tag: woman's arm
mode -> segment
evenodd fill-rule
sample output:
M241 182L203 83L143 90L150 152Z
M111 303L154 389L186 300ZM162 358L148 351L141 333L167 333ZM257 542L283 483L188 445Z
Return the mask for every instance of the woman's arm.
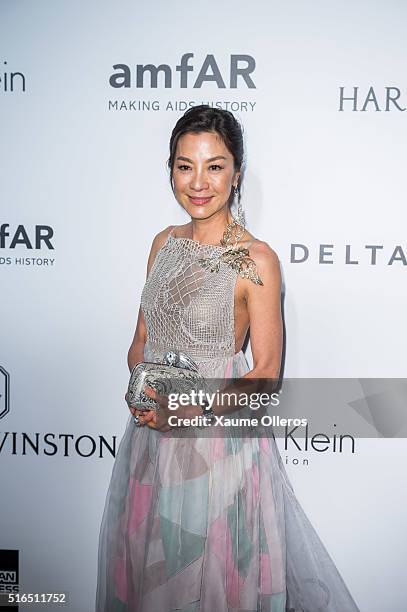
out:
M130 372L136 364L144 360L144 350L145 344L147 340L147 332L143 313L140 306L138 316L136 327L133 339L130 347L128 351L127 360L128 365Z
M274 250L266 243L261 241L257 241L251 246L250 255L256 264L258 272L263 282L263 286L257 285L246 279L246 298L249 317L251 350L253 358L253 369L243 377L248 378L269 378L278 379L281 366L283 331L281 308L281 280L280 265L278 257Z

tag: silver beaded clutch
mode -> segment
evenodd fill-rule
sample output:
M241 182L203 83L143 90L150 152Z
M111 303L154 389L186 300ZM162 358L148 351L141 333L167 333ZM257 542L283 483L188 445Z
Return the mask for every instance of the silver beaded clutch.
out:
M190 393L192 389L198 392L201 389L205 391L206 387L204 378L198 372L198 367L194 361L184 353L176 350L170 350L165 353L162 363L150 362L141 362L135 365L131 371L126 398L128 405L134 408L149 410L156 410L159 404L143 392L145 384L156 390L159 395L168 395L171 393Z

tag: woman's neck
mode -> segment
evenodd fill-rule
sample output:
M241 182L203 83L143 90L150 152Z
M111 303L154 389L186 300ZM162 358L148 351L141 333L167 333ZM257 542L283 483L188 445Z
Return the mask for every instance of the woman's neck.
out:
M191 219L189 230L190 230L190 237L195 241L202 243L211 244L219 243L225 231L227 224L232 221L232 216L229 211L220 215L214 215L207 219Z

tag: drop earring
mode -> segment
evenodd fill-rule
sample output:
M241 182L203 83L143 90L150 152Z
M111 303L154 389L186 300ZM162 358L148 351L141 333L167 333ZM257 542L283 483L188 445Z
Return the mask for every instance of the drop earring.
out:
M240 199L237 204L237 221L244 229L246 224L245 220L245 217L242 205L240 201ZM234 197L238 197L239 193L239 190L237 186L234 186Z

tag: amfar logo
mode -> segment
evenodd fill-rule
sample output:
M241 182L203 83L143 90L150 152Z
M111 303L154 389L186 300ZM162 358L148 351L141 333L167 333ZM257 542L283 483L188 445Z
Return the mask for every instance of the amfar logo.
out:
M218 88L224 89L228 87L235 90L238 86L238 78L250 89L256 88L250 75L254 72L256 65L255 59L251 55L241 54L231 54L228 74L222 74L214 55L208 53L201 66L195 67L188 62L194 57L194 53L185 53L181 58L180 64L175 66L175 71L179 73L179 88L201 88L206 82L215 82ZM163 76L165 88L171 88L173 84L173 69L167 64L154 65L150 64L143 65L137 64L134 71L126 64L116 64L112 66L115 71L109 78L109 83L113 88L132 87L141 88L145 87L145 73L149 73L149 82L147 87L158 88L158 76L160 72ZM188 72L199 71L192 84L188 82ZM227 79L227 86L224 80Z
M346 104L347 110L364 112L367 111L383 111L387 112L391 110L405 111L406 107L400 106L397 101L400 97L401 93L399 88L395 87L385 87L383 92L381 91L377 94L372 86L366 91L359 93L359 87L353 87L353 92L343 87L339 87L339 111L344 111L344 105Z
M340 262L349 265L359 265L361 262L370 265L377 265L378 261L382 264L389 265L397 264L407 265L407 257L401 245L394 246L387 252L383 253L384 245L372 244L367 244L363 247L358 249L350 244L343 245L340 249L335 244L319 244L311 250L316 256L315 258L318 264L332 264ZM303 263L309 260L310 256L310 249L307 245L300 243L291 243L290 263ZM338 250L341 256L338 259Z
M3 418L10 410L10 376L8 372L0 365L0 418Z
M0 248L8 248L13 249L18 245L23 245L28 249L41 249L44 244L49 249L55 249L50 240L54 234L53 229L47 225L36 225L31 233L31 239L28 231L25 229L24 225L18 225L15 230L9 231L10 225L7 223L0 225Z
M51 240L54 234L53 228L47 225L37 225L29 232L23 225L19 225L11 230L9 224L5 223L0 225L0 249L15 249L17 246L16 256L0 256L0 266L7 266L12 265L19 266L42 267L52 267L55 263L55 258L36 256L29 257L21 256L21 252L18 247L20 246L29 250L35 249L39 250L44 247L50 250L55 250Z

